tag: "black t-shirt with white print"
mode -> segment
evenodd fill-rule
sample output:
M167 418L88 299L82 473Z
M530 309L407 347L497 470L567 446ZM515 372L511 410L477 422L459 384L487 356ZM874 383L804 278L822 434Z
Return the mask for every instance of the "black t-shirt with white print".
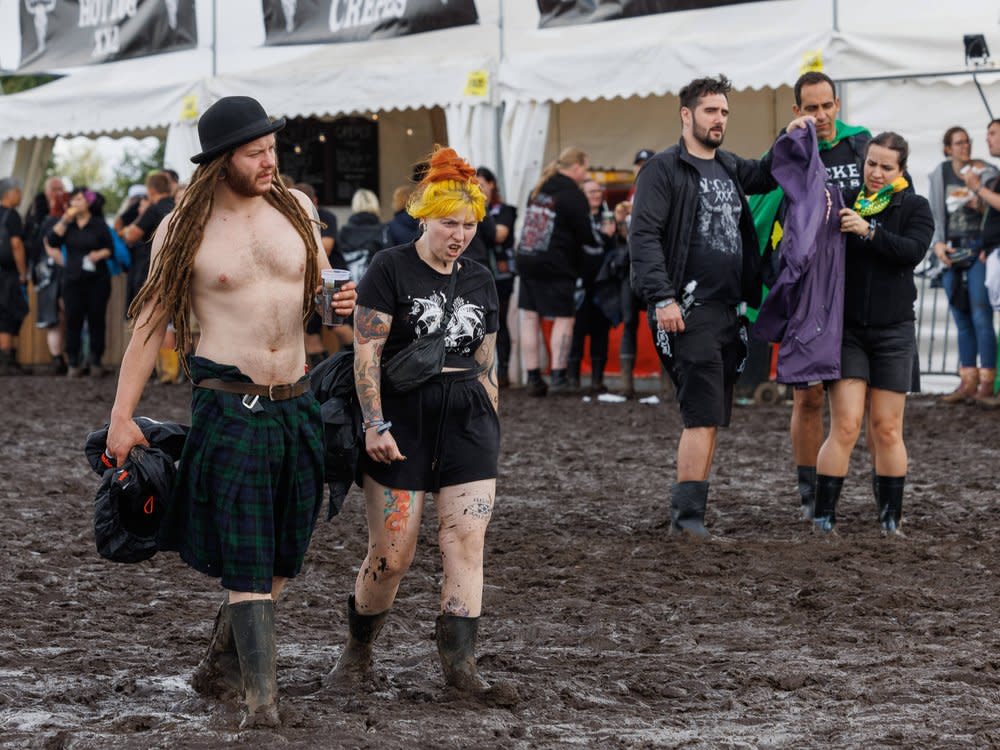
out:
M715 159L692 158L700 173L698 206L685 268L684 288L686 292L693 281L692 296L699 302L712 301L735 305L740 302L742 285L742 236L740 230L741 203L738 188L728 173Z
M390 332L383 350L382 361L386 363L403 348L421 336L438 331L442 322L450 276L434 270L418 256L413 242L376 253L358 286L357 306L378 310L392 316ZM460 260L452 316L446 337L446 367L470 369L476 366L474 355L486 335L498 331L498 298L491 272L478 263Z

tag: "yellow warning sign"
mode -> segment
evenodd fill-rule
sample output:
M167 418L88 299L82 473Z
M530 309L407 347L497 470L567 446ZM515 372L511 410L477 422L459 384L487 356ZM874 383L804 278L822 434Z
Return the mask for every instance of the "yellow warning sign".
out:
M822 50L815 50L804 53L799 73L801 75L810 72L823 72Z
M197 96L193 94L182 97L180 117L181 121L197 120L198 116Z
M483 69L469 72L464 92L465 96L479 97L483 98L488 96L489 78L489 73Z

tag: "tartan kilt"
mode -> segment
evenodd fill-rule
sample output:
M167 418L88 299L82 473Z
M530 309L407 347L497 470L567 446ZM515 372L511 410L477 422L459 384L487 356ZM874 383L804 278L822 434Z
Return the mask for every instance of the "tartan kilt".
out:
M172 498L158 536L158 548L178 551L185 562L202 573L220 578L223 588L242 592L269 593L273 576L293 577L299 573L323 499L324 449L320 406L310 391L294 399L273 402L261 397L252 411L243 405L243 396L195 387L192 394L192 424L180 460ZM195 356L188 359L193 382L209 377L235 382L252 382L236 368Z

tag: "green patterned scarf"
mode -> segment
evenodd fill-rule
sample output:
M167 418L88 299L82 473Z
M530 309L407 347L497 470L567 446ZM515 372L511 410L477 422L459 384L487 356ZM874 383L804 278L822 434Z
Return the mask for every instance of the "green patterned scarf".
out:
M859 193L852 208L861 216L867 217L879 214L888 206L894 194L906 189L909 185L906 179L900 175L891 183L885 186L872 195L866 195L864 189Z

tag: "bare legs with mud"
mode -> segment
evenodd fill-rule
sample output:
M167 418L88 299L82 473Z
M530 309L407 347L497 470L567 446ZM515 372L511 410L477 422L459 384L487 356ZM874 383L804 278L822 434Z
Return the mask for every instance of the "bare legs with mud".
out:
M528 393L533 396L544 396L549 389L541 378L539 343L540 317L535 311L520 310L520 322L519 326L522 363L528 375ZM551 365L552 373L551 379L553 392L564 392L568 390L567 369L569 356L572 344L574 317L555 317L553 322L550 338Z
M447 683L465 692L480 692L490 689L476 671L474 651L478 621L482 607L484 539L495 499L495 480L491 479L443 488L434 496L438 512L438 540L442 559L443 575L437 631L438 648ZM393 603L401 581L414 558L426 493L386 487L365 476L364 488L369 535L368 551L357 576L354 594L349 600L348 613L350 634L349 641L328 680L330 684L353 686L372 677L372 648Z

